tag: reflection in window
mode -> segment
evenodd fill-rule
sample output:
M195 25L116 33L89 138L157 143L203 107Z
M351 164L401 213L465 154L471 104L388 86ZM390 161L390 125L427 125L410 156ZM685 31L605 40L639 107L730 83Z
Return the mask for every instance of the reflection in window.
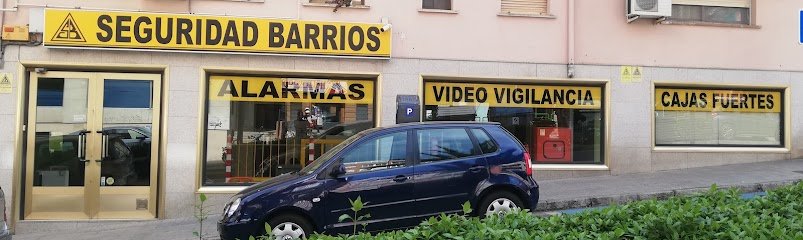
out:
M450 129L430 129L418 130L417 134L419 146L419 158L421 163L433 162L461 158L473 155L474 146L466 130L462 128L452 128Z
M38 78L37 97L37 106L55 106L59 107L63 105L64 97L64 79L58 78Z
M277 92L276 96L228 98L215 98L223 85L218 83L233 77L213 76L209 86L210 98L207 102L207 122L205 163L203 167L203 181L205 185L249 184L287 173L298 171L308 164L348 138L360 132L374 127L374 106L370 104L373 98L373 82L361 80L305 79L271 78L232 78L241 81L247 81L258 89L248 91L259 93L264 84L273 84ZM351 89L360 89L363 98L329 99L325 97L311 99L312 94L334 94L342 91L349 96L355 96ZM245 96L246 92L239 89L242 83L230 85ZM226 172L228 160L230 171ZM306 97L303 101L297 99Z
M152 104L152 81L134 80L125 80L121 81L117 80L106 80L104 83L104 107L109 108L151 108Z
M353 173L394 168L404 166L406 160L407 142L407 132L403 131L394 133L364 142L358 145L343 156L342 161L346 168L346 173Z

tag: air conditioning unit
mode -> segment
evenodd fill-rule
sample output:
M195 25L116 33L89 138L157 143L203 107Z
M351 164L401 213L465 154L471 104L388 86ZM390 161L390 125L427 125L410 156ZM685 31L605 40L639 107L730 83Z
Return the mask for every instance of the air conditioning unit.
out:
M670 17L672 14L672 0L627 0L627 18L661 18Z

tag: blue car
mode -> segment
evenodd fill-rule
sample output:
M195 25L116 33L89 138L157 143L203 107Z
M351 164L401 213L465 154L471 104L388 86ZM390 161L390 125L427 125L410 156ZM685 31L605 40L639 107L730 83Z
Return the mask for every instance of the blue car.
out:
M266 234L265 223L269 224L276 239L295 239L315 233L336 234L352 232L355 223L350 221L340 222L339 217L344 214L352 214L350 201L360 197L366 205L359 215L370 214L370 218L356 223L361 231L379 231L413 227L426 218L443 213L461 213L461 204L468 200L480 216L504 213L514 208L535 209L539 196L538 186L532 175L530 155L518 140L497 123L453 122L428 122L369 129L352 136L297 172L281 175L252 186L235 195L225 207L222 220L217 225L222 239L245 239Z

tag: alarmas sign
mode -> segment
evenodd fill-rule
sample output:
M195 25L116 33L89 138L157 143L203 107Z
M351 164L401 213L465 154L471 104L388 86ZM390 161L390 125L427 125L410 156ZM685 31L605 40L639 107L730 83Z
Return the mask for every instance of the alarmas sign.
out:
M83 11L78 10L46 9L45 14L46 23L44 41L47 46L110 48L232 52L255 53L353 56L386 58L390 56L391 32L382 30L382 24L372 24L248 18L240 17L225 17L146 13Z

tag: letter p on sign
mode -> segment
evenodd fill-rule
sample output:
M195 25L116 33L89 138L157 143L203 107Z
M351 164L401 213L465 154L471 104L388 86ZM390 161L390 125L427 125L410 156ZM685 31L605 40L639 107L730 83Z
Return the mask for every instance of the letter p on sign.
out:
M413 113L413 108L408 107L407 109L406 107L406 115L409 115L407 116L411 115L412 111Z

